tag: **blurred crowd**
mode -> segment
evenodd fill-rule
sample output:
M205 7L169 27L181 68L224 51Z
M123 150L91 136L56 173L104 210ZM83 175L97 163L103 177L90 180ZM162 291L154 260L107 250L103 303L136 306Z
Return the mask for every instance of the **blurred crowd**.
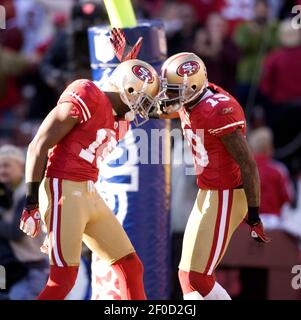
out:
M286 225L286 230L301 240L301 205L297 198L300 193L301 155L301 133L300 129L301 109L301 21L298 29L292 22L293 17L292 8L301 3L299 0L175 0L132 0L138 18L160 19L164 22L167 36L168 56L183 51L193 51L203 59L207 67L209 80L221 86L235 96L243 106L247 117L250 143L258 164L262 185L262 198L261 211L270 227ZM7 263L21 262L11 243L24 241L20 233L12 231L20 214L20 184L24 184L21 173L17 182L7 183L1 169L11 157L23 168L24 164L21 154L33 137L41 121L55 105L60 94L66 85L76 78L91 78L90 71L87 32L89 26L108 23L108 19L102 0L0 0L0 4L6 8L6 30L0 30L0 158L0 180L4 189L8 186L13 195L19 197L14 203L0 205L0 246L10 247L14 260ZM174 168L174 191L177 195L172 202L173 229L175 234L182 234L196 190L194 179L175 179L182 168ZM19 277L11 282L18 283L25 275L29 277L28 266L33 266L36 278L41 284L45 265L43 260L33 255L24 260L24 270L20 268ZM11 211L11 217L6 220L4 212ZM291 217L294 222L288 222L282 217ZM0 252L0 265L3 258Z

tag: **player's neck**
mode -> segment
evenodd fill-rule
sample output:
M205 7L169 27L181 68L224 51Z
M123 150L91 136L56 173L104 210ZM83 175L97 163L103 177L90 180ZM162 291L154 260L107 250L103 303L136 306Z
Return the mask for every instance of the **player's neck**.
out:
M201 98L201 101L206 99L211 96L215 94L214 93L211 89L207 88L206 92L204 94Z
M190 110L190 111L201 101L207 98L212 95L213 95L213 93L209 88L205 88L204 91L193 100L189 102L184 105L185 109Z
M128 107L124 104L120 98L120 97L119 93L107 91L108 92L105 92L106 95L110 101L112 106L112 111L114 116L118 116L122 117L126 114L125 113L129 111Z

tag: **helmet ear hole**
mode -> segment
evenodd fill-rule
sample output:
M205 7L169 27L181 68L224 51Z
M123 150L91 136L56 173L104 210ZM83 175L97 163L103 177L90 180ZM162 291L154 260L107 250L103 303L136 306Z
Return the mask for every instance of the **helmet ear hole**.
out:
M194 90L196 90L197 86L195 84L190 87Z
M130 94L134 92L134 88L133 87L129 87L127 90Z

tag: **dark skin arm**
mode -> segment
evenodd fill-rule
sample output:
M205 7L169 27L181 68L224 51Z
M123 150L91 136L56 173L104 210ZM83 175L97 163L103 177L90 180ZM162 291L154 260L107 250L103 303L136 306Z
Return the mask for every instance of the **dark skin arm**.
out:
M149 114L149 116L150 118L155 119L175 119L179 118L179 114L178 112L170 113L171 114L163 113L159 113L156 111L154 111Z
M73 107L73 103L64 103L54 108L47 116L42 123L37 133L32 141L29 145L27 153L26 167L25 170L26 182L40 182L43 177L49 149L51 148L64 138L77 123L78 119L69 117L69 114Z
M240 168L242 180L248 204L248 215L246 221L251 227L250 235L255 241L263 243L268 243L271 239L265 234L264 229L259 216L260 194L260 179L256 163L252 155L252 153L244 136L240 130L237 130L220 138L226 149L238 164Z
M159 115L159 119L175 119L179 118L179 113L177 112L169 114L163 114L163 113Z
M260 180L258 171L256 163L254 159L251 151L245 138L240 130L237 130L233 132L222 137L221 136L221 140L226 149L232 157L238 164L240 168L243 185L249 207L259 207L260 203Z

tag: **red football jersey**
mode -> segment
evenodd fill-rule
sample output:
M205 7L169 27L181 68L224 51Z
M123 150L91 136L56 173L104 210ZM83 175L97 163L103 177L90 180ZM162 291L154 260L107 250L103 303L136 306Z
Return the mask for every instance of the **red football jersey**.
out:
M180 112L180 116L184 135L187 139L189 144L192 148L194 162L197 178L197 184L200 189L208 189L213 190L234 188L242 184L240 170L238 165L225 148L220 137L237 129L241 128L244 135L246 131L246 123L244 113L241 107L235 98L221 88L215 85L210 83L208 88L211 89L204 96L200 102L190 111L182 108Z
M97 162L103 160L114 148L118 140L123 138L129 127L128 121L119 121L113 114L112 104L105 94L90 80L76 80L68 86L62 94L58 102L58 107L63 107L62 103L68 102L73 103L74 107L69 116L79 118L78 124L56 145L49 151L46 173L46 177L53 177L76 181L81 181L90 180L97 181L99 172Z

